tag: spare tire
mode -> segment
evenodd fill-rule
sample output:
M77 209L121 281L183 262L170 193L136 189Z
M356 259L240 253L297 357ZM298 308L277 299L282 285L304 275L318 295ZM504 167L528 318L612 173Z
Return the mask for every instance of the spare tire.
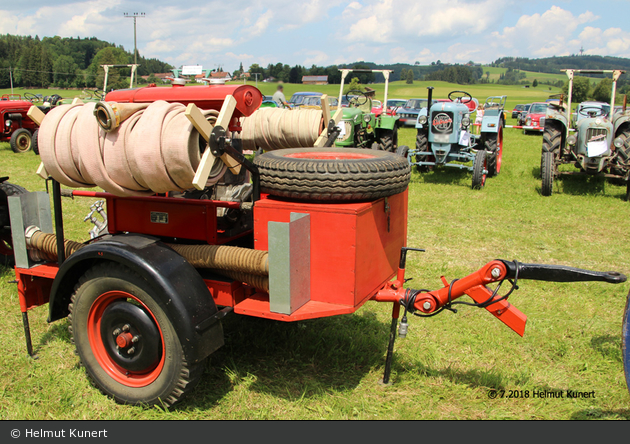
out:
M297 200L307 200L331 202L368 201L401 193L406 189L410 180L411 171L407 159L391 152L363 149L341 148L292 148L270 151L256 157L254 161L260 172L261 192Z

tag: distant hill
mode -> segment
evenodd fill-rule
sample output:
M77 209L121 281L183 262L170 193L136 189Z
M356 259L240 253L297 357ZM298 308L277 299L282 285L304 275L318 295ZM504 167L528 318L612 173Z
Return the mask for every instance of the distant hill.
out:
M571 55L573 56L552 57L536 59L507 57L498 59L489 66L500 67L536 72L557 74L561 73L561 69L582 69L607 70L620 69L630 71L630 59L626 58L603 56L581 55Z
M133 53L125 51L123 47L94 38L76 38L46 37L16 36L7 34L0 36L0 88L8 88L12 85L18 87L46 87L50 86L65 87L92 87L96 85L99 69L98 64L131 64L134 60ZM167 72L174 68L169 64L156 59L147 59L138 54L138 76ZM115 74L111 82L118 81ZM130 75L123 72L121 76Z

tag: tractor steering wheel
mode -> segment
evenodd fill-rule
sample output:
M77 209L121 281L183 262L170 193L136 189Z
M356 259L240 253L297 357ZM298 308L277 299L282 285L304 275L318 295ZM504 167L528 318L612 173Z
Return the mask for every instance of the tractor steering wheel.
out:
M27 92L24 93L24 98L29 101L33 103L39 101L39 98L35 95L31 93Z
M93 96L100 100L103 100L104 96L104 95L103 91L99 90L100 89L95 89L92 94L93 94Z
M604 113L603 109L599 107L595 106L586 106L579 109L578 114L585 117L598 117L603 115Z
M357 90L352 90L347 93L345 97L349 104L350 105L352 105L356 107L363 105L368 102L368 97L363 91ZM357 97L350 97L352 96L359 96Z
M464 91L453 91L448 95L448 99L452 101L452 102L467 103L473 100L472 96L468 93ZM466 101L461 100L464 98L468 98L467 99Z

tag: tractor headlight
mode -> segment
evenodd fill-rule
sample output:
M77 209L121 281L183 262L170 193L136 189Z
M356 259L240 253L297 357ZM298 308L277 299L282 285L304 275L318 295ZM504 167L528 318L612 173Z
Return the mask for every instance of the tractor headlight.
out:
M575 145L577 141L577 137L575 135L571 135L567 137L567 144L571 146L573 146Z
M615 147L620 149L621 148L624 146L624 141L622 138L618 137L614 139L613 143Z
M423 125L427 123L427 117L426 115L422 115L418 117L418 123Z
M371 120L371 115L369 114L365 114L363 118L364 122L369 123Z
M467 115L462 118L462 126L467 127L470 125L470 117Z

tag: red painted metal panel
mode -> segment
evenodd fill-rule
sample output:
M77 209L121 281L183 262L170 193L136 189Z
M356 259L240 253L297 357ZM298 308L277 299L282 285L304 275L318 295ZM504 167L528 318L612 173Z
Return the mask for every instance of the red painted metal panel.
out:
M202 109L209 109L220 110L226 96L231 94L237 102L233 117L248 117L262 104L262 93L252 85L208 85L206 86L181 86L161 87L151 86L134 89L128 89L112 91L106 95L105 100L121 103L149 103L160 100L185 104L194 103Z
M23 313L30 309L43 305L49 302L49 297L53 279L59 267L50 265L40 265L29 269L16 268L15 271L18 282L18 292L20 307Z
M292 212L310 214L311 222L311 302L316 302L358 308L362 304L396 274L401 247L406 246L407 191L387 199L389 206L389 232L388 228L388 215L385 211L385 198L373 202L330 204L322 204L289 202L271 198L262 200L256 203L254 211L254 223L255 249L268 250L268 234L267 229L269 221L288 222ZM318 308L314 306L305 309L312 310Z

